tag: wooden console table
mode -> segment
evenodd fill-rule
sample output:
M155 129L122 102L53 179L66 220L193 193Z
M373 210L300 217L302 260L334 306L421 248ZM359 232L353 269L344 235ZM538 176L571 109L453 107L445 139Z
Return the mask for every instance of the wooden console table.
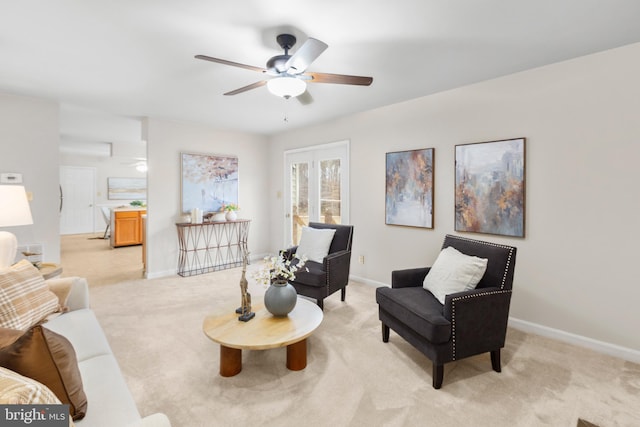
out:
M178 275L185 277L215 271L242 266L244 254L248 252L248 236L250 220L244 219L239 219L234 221L214 222L205 222L197 224L187 223L176 223L179 243Z

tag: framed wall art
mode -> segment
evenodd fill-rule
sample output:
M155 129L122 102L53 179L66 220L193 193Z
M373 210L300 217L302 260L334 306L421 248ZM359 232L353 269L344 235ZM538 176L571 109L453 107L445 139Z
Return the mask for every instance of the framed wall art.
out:
M385 224L390 225L396 225L429 228L433 228L434 156L434 148L386 153L386 169Z
M525 233L525 138L459 145L455 145L455 231L472 232L519 237L524 237Z
M238 158L234 156L225 156L187 153L181 153L181 169L182 213L190 212L193 208L198 208L205 212L215 212L220 210L223 205L238 204Z
M147 196L147 187L146 178L127 178L107 177L108 195L108 200L146 200Z

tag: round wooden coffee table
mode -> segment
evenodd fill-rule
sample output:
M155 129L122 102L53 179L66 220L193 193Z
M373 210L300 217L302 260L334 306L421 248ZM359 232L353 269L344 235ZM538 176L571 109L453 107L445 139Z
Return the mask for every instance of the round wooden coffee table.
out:
M247 322L240 321L232 306L223 313L210 315L204 319L203 328L205 335L213 341L220 344L220 375L226 377L234 376L242 370L242 350L263 350L287 346L287 358L286 365L288 369L297 371L305 368L307 364L307 338L320 324L323 318L322 310L315 304L302 298L298 298L295 308L287 317L275 317L268 312L262 303L255 304L252 309L256 313L255 317Z

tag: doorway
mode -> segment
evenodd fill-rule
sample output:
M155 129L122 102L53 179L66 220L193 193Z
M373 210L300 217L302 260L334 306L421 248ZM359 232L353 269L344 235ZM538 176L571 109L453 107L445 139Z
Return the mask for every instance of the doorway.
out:
M94 233L95 217L94 213L96 178L96 169L92 167L66 166L60 166L60 234L64 235L71 234Z
M349 140L301 149L285 151L285 245L298 245L302 227L308 225L310 221L337 224L349 224L349 202L348 198L349 182Z

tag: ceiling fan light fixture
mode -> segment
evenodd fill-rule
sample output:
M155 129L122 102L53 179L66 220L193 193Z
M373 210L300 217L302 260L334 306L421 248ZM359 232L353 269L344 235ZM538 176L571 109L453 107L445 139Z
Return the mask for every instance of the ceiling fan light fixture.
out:
M272 94L288 99L291 97L297 97L306 91L306 82L298 78L287 76L272 78L267 83L267 88Z
M138 172L144 173L148 171L148 167L146 162L142 161L140 162L138 162L135 167Z

